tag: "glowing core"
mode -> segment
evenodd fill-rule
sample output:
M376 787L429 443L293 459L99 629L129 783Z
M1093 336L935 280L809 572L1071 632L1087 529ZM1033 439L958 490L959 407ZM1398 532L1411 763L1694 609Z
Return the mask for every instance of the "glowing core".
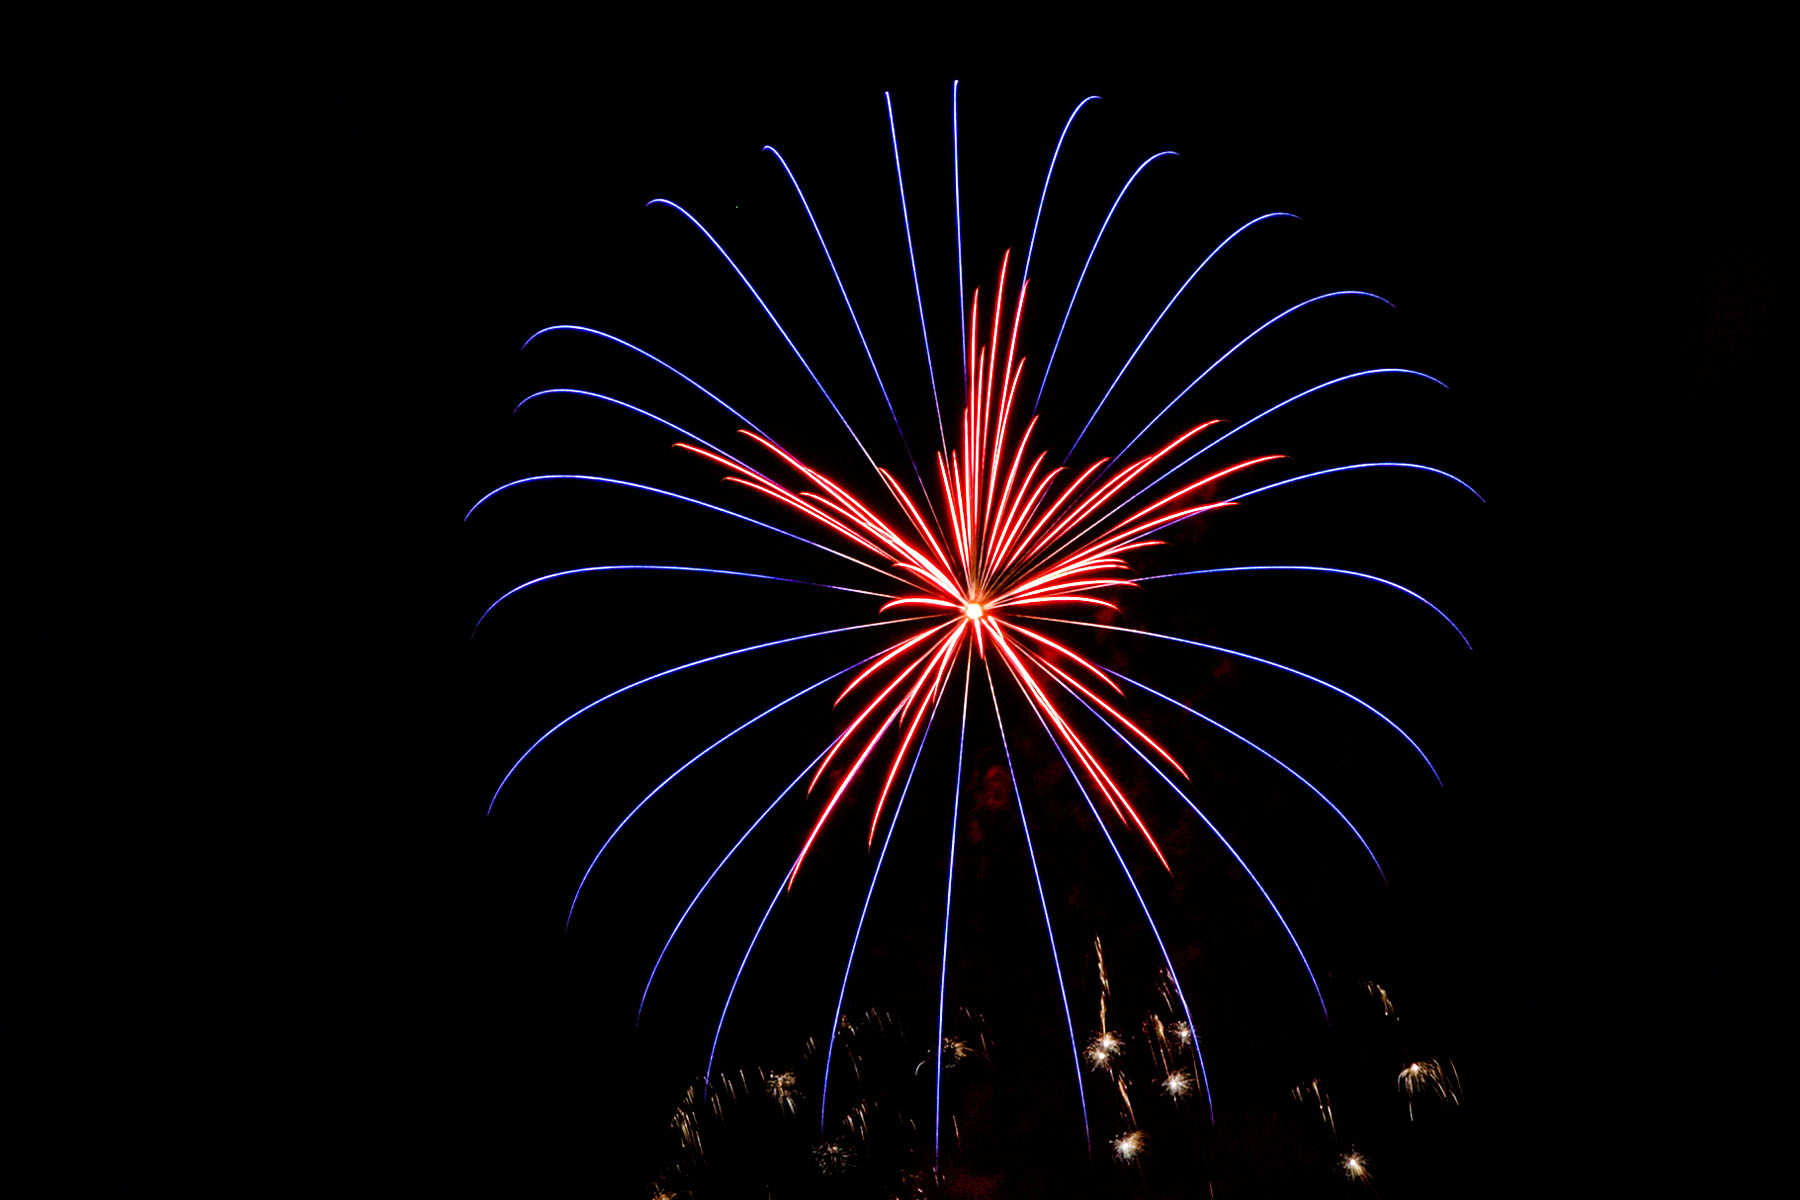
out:
M977 621L981 620L983 616L983 609L981 604L974 602L970 602L965 605L965 612L969 619Z

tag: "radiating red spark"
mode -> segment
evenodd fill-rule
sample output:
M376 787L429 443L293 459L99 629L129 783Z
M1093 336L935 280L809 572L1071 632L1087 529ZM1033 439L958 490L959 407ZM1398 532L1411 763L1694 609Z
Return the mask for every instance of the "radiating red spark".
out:
M1148 825L1102 760L1052 699L1051 681L1090 703L1182 775L1187 774L1172 754L1089 683L1123 694L1115 680L1081 653L1029 625L1041 608L1074 605L1118 609L1103 593L1134 586L1126 555L1160 543L1146 535L1231 502L1194 502L1197 493L1231 475L1281 456L1248 458L1137 505L1137 497L1106 508L1143 474L1216 421L1193 426L1148 456L1120 466L1102 458L1082 470L1047 501L1064 466L1044 471L1045 452L1026 462L1036 417L1009 443L1015 397L1026 364L1015 353L1029 280L1021 282L1003 355L999 353L1009 254L1002 259L986 344L980 343L980 291L970 299L968 347L969 381L957 447L940 450L936 462L944 526L885 469L877 474L904 517L895 523L839 483L758 432L739 431L806 482L797 491L725 452L679 443L680 447L729 469L728 481L750 488L880 557L912 590L882 607L940 609L949 619L894 645L857 674L836 698L839 704L867 682L886 681L849 721L820 761L809 786L815 787L864 728L868 728L821 809L788 876L789 885L832 814L892 731L898 731L873 809L869 835L871 844L900 768L962 655L986 658L990 644L1028 702L1122 822L1134 826L1166 868L1169 864Z

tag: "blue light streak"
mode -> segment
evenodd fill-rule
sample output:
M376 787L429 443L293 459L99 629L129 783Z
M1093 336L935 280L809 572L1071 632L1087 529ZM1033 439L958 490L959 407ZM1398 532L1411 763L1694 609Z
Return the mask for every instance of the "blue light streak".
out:
M476 502L464 516L465 523L486 501L512 488L530 483L561 480L602 483L650 493L677 500L716 512L779 534L860 566L911 587L910 581L846 553L778 527L723 507L682 494L631 481L599 476L572 474L548 474L522 478L495 488Z
M1050 182L1064 142L1076 116L1090 102L1101 98L1096 95L1090 95L1079 102L1071 112L1065 123L1054 147L1041 191L1021 278L1030 279L1030 267Z
M1373 462L1345 465L1313 472L1272 483L1231 498L1233 502L1239 502L1252 496L1294 483L1344 472L1372 468L1394 468L1424 471L1451 480L1466 489L1479 500L1485 503L1485 499L1469 484L1451 473L1432 467L1420 464L1397 462Z
M714 879L761 823L822 759L829 750L829 743L775 798L750 825L721 859L691 899L674 925L656 959L650 972L638 1006L636 1020L640 1021L653 982L662 962L685 921Z
M947 880L936 1043L934 1049L935 1076L934 1091L934 1167L941 1158L941 1091L943 1060L943 1034L951 908L953 890L956 842L959 824L960 788L962 780L966 739L969 693L973 670L972 651L965 668L965 691L962 708L962 723L959 737L956 780L953 792L953 806Z
M690 661L639 679L612 691L572 712L539 736L509 769L496 789L487 810L490 815L501 791L523 763L544 741L577 718L608 700L646 684L692 668L744 654L825 636L927 619L923 617L913 617L837 628L813 632L739 648Z
M1449 386L1437 378L1416 370L1389 367L1363 370L1336 378L1297 394L1267 409L1248 420L1223 433L1186 461L1219 445L1262 419L1284 408L1289 404L1329 387L1355 379L1379 375L1406 375L1424 379L1446 390Z
M1441 381L1417 371L1399 368L1379 368L1356 372L1327 381L1288 398L1206 444L1117 502L1102 515L1092 520L1078 534L1064 535L1063 543L1072 541L1103 525L1115 515L1127 508L1147 493L1234 434L1291 403L1335 385L1366 376L1393 374L1416 376L1446 387ZM1139 437L1151 427L1147 425Z
M1393 730L1413 748L1441 786L1442 780L1431 760L1411 737L1397 724L1370 704L1338 686L1289 666L1240 651L1181 637L1117 625L1107 625L1064 618L1039 617L1038 619L1059 624L1092 628L1110 632L1130 633L1140 636L1197 647L1258 663L1301 678L1327 689L1351 701L1376 717Z
M533 393L520 400L512 411L515 416L530 401L547 395L571 395L603 401L649 419L701 445L725 458L737 461L734 456L698 435L654 413L613 397L583 389L560 387L544 389Z
M565 923L565 929L570 924L582 891L600 859L612 842L641 809L662 790L692 766L735 736L797 699L879 657L879 652L829 675L796 692L739 725L694 755L654 787L624 816L607 837L584 873L575 891Z
M1069 457L1073 457L1074 451L1133 361L1168 313L1190 285L1213 259L1240 234L1261 222L1282 217L1300 219L1294 213L1277 212L1262 215L1241 226L1215 247L1176 290L1134 348L1114 379L1105 391L1069 449Z
M1234 858L1261 894L1289 937L1315 990L1315 994L1321 1006L1322 1012L1328 1024L1330 1019L1329 1011L1323 998L1322 991L1305 953L1291 927L1270 894L1238 851L1189 796L1155 763L1150 760L1137 745L1132 742L1115 725L1077 693L1072 689L1068 688L1066 684L1062 684L1065 690L1085 707L1123 743L1127 746L1157 774L1188 806L1206 825L1218 840ZM1137 682L1115 672L1109 670L1109 673L1133 683ZM1180 705L1191 713L1195 711L1184 705ZM1143 685L1137 684L1147 691L1151 690ZM1351 831L1356 832L1353 825ZM1367 843L1363 842L1366 850ZM1357 833L1360 841L1361 835ZM1058 680L1059 685L1063 681ZM1377 869L1380 869L1377 861ZM1339 816L1343 817L1340 811ZM1373 854L1371 850L1371 859Z
M824 1131L828 1102L828 1091L833 1057L843 1004L864 925L889 847L892 840L919 761L930 735L942 698L941 691L934 702L923 733L914 751L911 763L875 865L853 937L833 1015L821 1088L820 1129Z
M560 578L590 573L620 571L643 571L697 573L792 583L883 599L894 599L889 595L813 581L716 568L675 565L619 564L615 565L600 565L564 570L538 577L512 588L489 605L475 624L476 632L491 612L508 598L534 585Z
M568 324L560 324L546 327L532 334L521 346L522 350L529 347L537 338L549 333L561 331L577 332L600 338L632 351L666 369L698 390L752 430L763 433L757 425L708 389L675 367L648 351L612 334L588 327Z
M1102 667L1109 673L1185 711L1254 750L1284 770L1326 804L1350 830L1368 854L1385 884L1387 881L1384 869L1365 837L1347 815L1317 787L1288 764L1264 748L1213 718L1138 680L1111 669Z
M707 228L695 217L678 203L657 197L647 202L646 207L661 205L672 209L683 216L703 235L735 273L793 353L873 469L879 471L878 466L801 351L741 269Z
M1040 381L1040 387L1034 402L1033 413L1037 411L1063 335L1089 268L1111 219L1134 181L1153 162L1162 157L1176 155L1175 151L1163 151L1152 155L1137 167L1121 189L1103 221L1091 247L1081 272L1071 293L1071 297Z
M931 359L929 341L908 212L891 95L884 92L884 98L890 130L903 224L919 315L927 368L940 435L940 444L947 459L949 453L935 377L935 370Z
M1017 774L1014 767L990 665L984 662L1003 749L1021 819L1021 825L1044 920L1053 962L1053 971L1062 1001L1069 1038L1088 1152L1092 1154L1091 1130L1085 1103L1085 1089L1080 1054L1072 1022L1072 1016L1040 872L1029 830L1029 825Z
M1437 606L1419 594L1391 580L1352 570L1312 565L1247 565L1178 572L1160 575L1137 577L1133 582L1142 583L1156 580L1218 574L1269 571L1287 571L1325 573L1356 578L1378 583L1408 595L1431 609L1450 626L1472 651L1472 644L1455 623Z
M857 315L815 216L794 173L780 152L770 145L764 145L763 150L773 155L789 179L812 227L838 288L883 398L926 502L930 505L930 493L893 406Z
M1257 422L1294 402L1336 385L1360 378L1391 374L1412 376L1428 380L1447 390L1448 386L1436 378L1414 370L1399 368L1378 368L1359 371L1332 379L1296 394L1267 409L1209 442L1135 492L1127 499L1109 511L1108 516L1127 506L1162 482L1226 440Z
M1114 457L1121 458L1177 403L1214 370L1238 350L1269 328L1292 314L1324 300L1339 297L1364 297L1374 299L1392 308L1392 303L1372 293L1356 290L1343 290L1321 294L1293 306L1265 322L1234 345L1204 370L1157 413Z
M1033 709L1044 728L1048 739L1059 755L1071 779L1086 803L1097 825L1119 864L1127 882L1136 897L1161 955L1192 1035L1196 1058L1208 1104L1210 1120L1216 1123L1209 1083L1200 1046L1200 1030L1191 1013L1177 974L1153 916L1123 856L1086 788L1041 712Z
M738 966L723 1006L708 1057L702 1092L703 1096L709 1092L717 1046L729 1011L729 1007L748 961L773 909L787 890L787 881L799 864L801 856L797 855L792 866L783 875L749 942L743 957Z
M953 208L956 235L959 329L959 345L963 368L962 385L966 394L969 383L968 340L960 196L960 165L958 99L959 81L953 80L952 93Z

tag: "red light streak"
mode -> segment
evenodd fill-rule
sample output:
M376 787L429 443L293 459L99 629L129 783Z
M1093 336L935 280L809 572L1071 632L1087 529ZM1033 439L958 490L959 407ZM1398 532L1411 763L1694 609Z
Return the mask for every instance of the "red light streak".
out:
M1082 654L1027 624L1043 609L1071 606L1118 610L1103 593L1135 586L1125 554L1159 544L1144 535L1230 503L1178 504L1215 482L1281 456L1247 458L1133 508L1132 501L1101 511L1134 481L1216 420L1193 426L1153 453L1105 474L1109 459L1092 462L1046 503L1062 466L1040 473L1047 455L1040 451L1024 469L1036 417L1009 443L1016 394L1025 363L1015 355L1028 281L1020 286L1001 356L1002 318L1009 254L1002 260L986 346L979 343L980 290L971 298L968 355L970 377L957 448L940 450L936 462L944 529L926 497L913 498L885 469L877 473L904 517L897 523L884 518L872 505L759 432L739 431L805 482L798 491L732 456L684 443L677 446L729 469L728 481L754 490L884 560L913 590L882 607L939 609L951 618L897 643L856 675L836 699L840 704L862 685L886 676L884 686L852 716L813 772L811 790L864 728L871 725L825 801L787 878L790 887L819 834L892 730L900 730L882 775L869 830L871 844L901 765L962 655L986 659L990 643L1023 696L1123 823L1133 826L1165 866L1170 866L1150 828L1102 760L1050 697L1049 679L1089 701L1185 777L1187 773L1168 750L1085 681L1084 677L1123 695L1116 682Z

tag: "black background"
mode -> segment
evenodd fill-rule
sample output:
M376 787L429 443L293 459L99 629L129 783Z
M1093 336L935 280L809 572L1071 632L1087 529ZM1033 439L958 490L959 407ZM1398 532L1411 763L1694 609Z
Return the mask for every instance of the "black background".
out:
M715 228L840 380L864 368L766 141L788 154L847 274L891 383L918 352L880 93L893 93L926 282L943 286L949 81L960 78L969 284L1025 239L1049 147L1074 101L1101 94L1070 139L1039 245L1042 287L1066 289L1117 182L1149 152L1176 148L1122 207L1056 368L1066 396L1092 390L1200 254L1251 215L1293 210L1305 224L1247 234L1192 321L1197 353L1303 294L1363 286L1398 303L1394 313L1338 309L1222 384L1219 403L1357 365L1416 365L1452 387L1371 389L1283 424L1268 444L1314 466L1393 455L1456 470L1489 502L1413 482L1280 508L1308 533L1216 533L1221 562L1298 552L1416 582L1470 632L1473 657L1414 609L1321 589L1227 588L1197 637L1284 649L1386 701L1440 762L1446 788L1329 706L1294 708L1317 764L1357 798L1394 885L1384 892L1330 827L1252 818L1293 799L1209 744L1221 800L1312 922L1337 995L1373 973L1462 1068L1470 1100L1457 1138L1386 1189L1414 1195L1730 1184L1775 1144L1782 930L1771 747L1779 428L1772 379L1776 147L1754 26L1612 15L1233 19L1085 14L1077 28L901 13L825 26L600 12L505 19L434 9L328 22L308 12L224 25L78 19L21 50L23 248L44 270L18 327L49 367L19 407L26 657L52 663L21 730L19 1043L34 1066L11 1090L24 1129L79 1134L42 1177L138 1191L205 1179L265 1192L480 1186L644 1195L670 1105L690 1075L778 848L753 860L632 1033L642 975L718 836L699 814L709 795L798 768L766 746L682 795L563 933L569 887L621 811L767 685L750 669L672 692L575 741L483 817L494 781L537 732L602 689L699 652L822 622L767 591L582 585L520 605L472 644L467 631L491 598L528 575L661 545L664 561L776 561L641 503L549 490L464 527L472 500L518 474L630 464L692 488L715 486L641 431L562 401L507 416L538 385L674 396L654 374L582 347L517 348L532 330L561 321L625 329L757 412L795 413L793 437L849 470L809 384L708 247L653 195L681 200ZM1209 883L1179 935L1219 956L1190 990L1217 1042L1220 1107L1247 1121L1317 1058L1303 984L1251 893ZM737 1065L777 1061L818 1027L865 859L846 843L748 978L721 1054ZM967 901L969 992L1014 1023L1019 1078L1064 1086L1038 931L999 807ZM1034 1194L1071 1133L1050 1108L999 1155L1000 1194ZM899 925L871 963L870 998L922 1022L931 999ZM1130 903L1094 886L1068 909L1065 954L1097 931L1132 966ZM1293 696L1239 669L1220 699L1268 732ZM1076 822L1039 847L1070 887L1109 868ZM942 875L936 834L908 859L923 897ZM1141 407L1188 364L1147 365ZM1044 338L1063 301L1046 298L1030 326Z

